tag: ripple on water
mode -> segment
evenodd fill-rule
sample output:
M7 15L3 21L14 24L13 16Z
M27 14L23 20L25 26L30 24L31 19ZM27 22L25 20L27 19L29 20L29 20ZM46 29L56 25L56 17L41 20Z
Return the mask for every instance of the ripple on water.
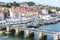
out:
M56 23L58 24L54 24L48 25L40 26L39 29L48 30L57 31L55 32L60 32L60 23Z

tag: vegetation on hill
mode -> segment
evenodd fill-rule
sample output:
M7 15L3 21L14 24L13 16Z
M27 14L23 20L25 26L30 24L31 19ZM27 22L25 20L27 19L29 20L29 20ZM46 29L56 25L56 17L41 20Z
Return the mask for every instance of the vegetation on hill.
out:
M53 9L57 9L55 10L60 11L60 7L49 6L45 5L40 5L43 7L48 7L49 9L49 13L54 13L50 10ZM9 8L13 6L20 6L20 4L15 2L15 1L12 3L6 3L6 7L10 7ZM33 2L25 2L30 6L32 6L36 4ZM0 1L0 3L1 3L1 2ZM4 2L3 1L3 3L4 3Z
M25 2L30 6L32 6L36 4L33 2Z
M12 3L8 3L7 2L6 7L18 6L19 6L19 3L16 3L15 1Z
M60 7L49 6L50 9L57 9L55 10L60 11Z
M16 3L15 1L12 3L8 3L7 2L6 7L18 6L19 6L19 3ZM30 6L32 6L36 4L33 2L25 2Z

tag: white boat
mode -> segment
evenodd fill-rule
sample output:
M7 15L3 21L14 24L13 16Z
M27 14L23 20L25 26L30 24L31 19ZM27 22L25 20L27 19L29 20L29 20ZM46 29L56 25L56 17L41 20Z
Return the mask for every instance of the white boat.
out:
M8 37L7 35L6 37L2 37L5 39L9 38Z

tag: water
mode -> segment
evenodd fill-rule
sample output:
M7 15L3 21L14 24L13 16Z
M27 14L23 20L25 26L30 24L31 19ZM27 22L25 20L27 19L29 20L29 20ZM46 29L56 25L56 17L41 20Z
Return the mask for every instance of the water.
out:
M0 35L0 40L37 40L37 34L36 36L35 34L36 37L32 38L27 38L27 39L22 36L17 37L19 36L15 36L9 35L7 39L4 39L4 37L8 36L6 35ZM39 29L49 30L57 32L60 32L60 23L56 23L58 24L47 25L41 26ZM45 40L53 40L53 37L49 35L47 35L47 39Z
M39 29L48 30L55 31L56 32L60 32L60 23L57 23L57 24L45 25L40 27Z
M54 32L60 32L60 23L56 23L58 24L54 24L42 26L38 29L49 30L50 30ZM53 40L53 37L49 35L47 35L47 40Z
M2 34L4 35L0 35L0 40L34 40L34 38L25 38L21 36L16 36L8 35L8 38L3 38L7 36L7 35Z

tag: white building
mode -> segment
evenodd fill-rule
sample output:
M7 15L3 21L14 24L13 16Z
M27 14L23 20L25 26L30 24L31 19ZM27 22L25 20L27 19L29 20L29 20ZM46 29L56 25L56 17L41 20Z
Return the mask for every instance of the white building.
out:
M50 20L51 18L51 16L49 15L46 15L42 16L42 19L46 20Z
M60 14L60 11L56 12L59 14Z
M4 18L4 13L0 13L0 20L3 20Z
M9 12L10 10L10 18L13 18L14 14L11 10L10 8Z
M48 9L44 8L43 10L42 8L42 13L44 14L48 14Z
M17 12L15 12L11 11L11 8L10 11L10 18L13 19L21 19L21 13Z

